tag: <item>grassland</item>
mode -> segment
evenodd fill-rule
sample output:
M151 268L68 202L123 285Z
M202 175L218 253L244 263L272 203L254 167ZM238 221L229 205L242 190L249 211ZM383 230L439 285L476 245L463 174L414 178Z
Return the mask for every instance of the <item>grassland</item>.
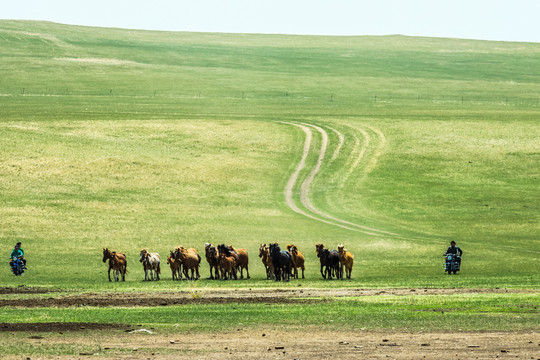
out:
M225 243L246 248L251 255L250 280L234 282L198 281L204 288L343 287L438 287L539 289L539 226L540 44L401 37L324 37L174 33L89 28L38 22L0 21L0 219L0 241L7 256L14 242L22 241L31 269L19 279L10 274L7 265L0 273L0 287L24 286L82 292L189 291L189 284L172 282L164 265L162 282L146 283L136 257L143 246L163 255L179 244L203 250L204 242ZM357 308L356 320L344 320L351 329L370 319L374 328L441 326L430 312L413 312L411 307L432 309L448 301L461 302L447 307L460 309L449 329L475 312L470 329L537 329L538 293L426 299L410 306L407 299L342 300L314 305L338 313L341 308ZM257 256L258 244L275 242L296 244L307 257L306 279L277 284L266 280ZM313 247L320 241L332 247L341 242L356 255L352 281L323 281ZM303 216L286 205L284 191L302 156L307 135L295 124L309 127L313 136L306 163L293 187L293 203L304 212L314 214L300 197L303 182L317 166L324 141L323 130L329 138L321 167L306 192L314 208L336 219ZM7 311L1 321L86 321L102 321L113 309L67 310L46 308L41 310ZM107 283L105 265L100 261L103 246L126 252L129 272L126 283ZM452 238L464 249L463 274L452 278L442 273L442 254ZM167 324L170 312L185 311L196 318L205 308L143 309ZM244 305L242 310L254 323L265 324L264 306ZM502 304L531 310L519 321ZM301 307L283 308L272 308L305 319ZM125 322L132 323L140 310L125 310ZM217 304L211 314L223 314Z

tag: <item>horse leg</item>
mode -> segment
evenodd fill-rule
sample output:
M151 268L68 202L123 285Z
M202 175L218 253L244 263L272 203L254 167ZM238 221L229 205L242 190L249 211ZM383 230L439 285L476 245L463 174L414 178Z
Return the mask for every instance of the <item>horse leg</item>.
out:
M246 267L247 279L251 279L250 278L248 266L246 263Z
M110 271L111 273L111 267L109 264L108 275L109 282L111 282Z

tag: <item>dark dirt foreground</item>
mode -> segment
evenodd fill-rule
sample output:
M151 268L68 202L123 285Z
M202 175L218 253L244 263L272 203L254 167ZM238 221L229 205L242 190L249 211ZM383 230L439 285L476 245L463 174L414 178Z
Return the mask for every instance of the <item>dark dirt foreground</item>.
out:
M272 288L260 289L250 289L246 288L232 289L199 288L175 292L134 292L116 293L110 292L74 294L58 294L56 289L50 292L43 288L0 288L0 294L44 294L51 295L22 299L10 299L10 296L0 296L0 307L19 307L24 308L47 307L76 307L85 306L112 307L163 306L193 304L259 303L278 304L320 302L342 297L356 297L386 295L402 296L421 295L437 295L495 293L539 293L535 290L511 289L450 289L446 288L436 289L431 288L427 289L420 288L414 289L317 289L313 288L279 289Z

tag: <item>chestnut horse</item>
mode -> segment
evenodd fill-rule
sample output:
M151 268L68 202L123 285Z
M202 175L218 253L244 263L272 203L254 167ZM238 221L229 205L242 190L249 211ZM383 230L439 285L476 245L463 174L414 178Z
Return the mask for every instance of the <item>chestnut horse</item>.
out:
M103 248L103 260L104 264L109 259L108 277L110 283L111 281L110 273L112 268L115 280L115 281L119 281L119 274L123 275L122 276L122 281L125 281L125 275L127 271L127 262L126 257L123 253L117 252L112 251L107 248Z
M305 268L304 264L305 260L303 255L294 244L287 244L287 249L291 255L292 259L294 273L293 277L297 279L298 279L298 269L299 267L302 271L302 277L304 280L304 274Z
M187 279L196 280L200 278L199 268L201 260L200 256L195 248L191 248L187 249L181 246L175 248L174 253L175 259L182 264L184 274ZM188 276L188 271L191 270L191 277ZM194 276L196 272L196 277Z
M264 244L261 244L259 250L259 258L260 256L262 262L265 267L267 278L268 279L272 279L275 277L274 272L272 261L270 257L270 253L268 245Z
M182 280L182 272L181 274L182 265L180 261L175 259L175 255L173 251L170 251L170 255L168 256L167 257L167 264L169 264L172 272L172 280L174 281L175 279L180 280Z
M353 269L354 261L354 255L350 252L345 249L344 250L344 245L340 244L339 246L338 244L338 251L340 258L341 269L340 278L343 279L343 270L345 266L346 276L346 277L351 280L352 267Z

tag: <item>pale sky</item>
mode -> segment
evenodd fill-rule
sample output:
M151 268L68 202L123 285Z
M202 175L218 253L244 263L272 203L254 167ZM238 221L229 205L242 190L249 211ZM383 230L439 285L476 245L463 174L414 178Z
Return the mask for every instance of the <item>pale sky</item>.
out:
M46 20L67 24L138 29L177 31L330 35L378 35L399 34L416 36L444 37L493 40L540 42L540 0L330 0L113 0L0 0L0 19Z

